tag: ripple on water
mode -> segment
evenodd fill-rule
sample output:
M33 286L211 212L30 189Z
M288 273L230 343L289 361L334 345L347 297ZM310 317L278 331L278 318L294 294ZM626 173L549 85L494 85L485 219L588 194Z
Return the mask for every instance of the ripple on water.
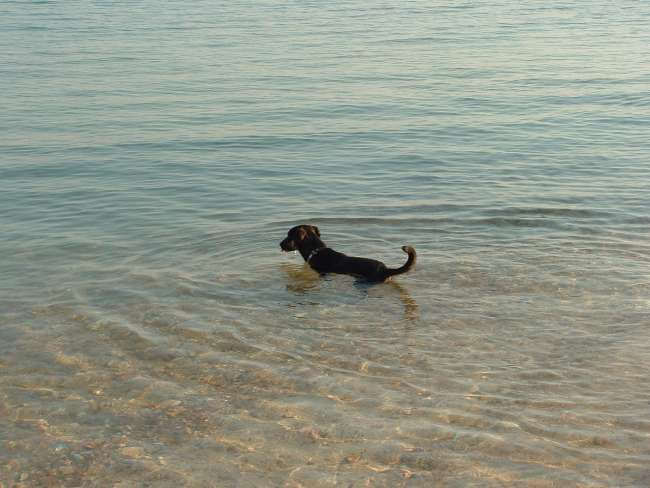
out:
M82 10L73 2L6 3L0 28L6 94L0 120L5 138L0 143L0 253L0 486L339 486L648 486L648 270L648 78L643 69L645 10L631 3L623 9L612 3L522 5L512 2L442 6L416 1L388 7L337 4L258 4L244 13L239 3L169 2L165 5L96 3ZM400 246L411 243L419 252L415 272L372 286L346 276L317 276L298 255L281 253L278 244L291 226L305 221L319 226L326 244L349 254L374 257L392 265L404 262ZM47 36L33 36L45 24Z

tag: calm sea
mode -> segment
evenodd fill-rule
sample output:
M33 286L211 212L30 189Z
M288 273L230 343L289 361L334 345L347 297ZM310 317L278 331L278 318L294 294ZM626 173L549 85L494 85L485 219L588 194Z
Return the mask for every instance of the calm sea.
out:
M646 487L650 480L650 6L642 1L400 1L42 1L0 2L0 487L225 487L430 486ZM302 223L318 224L325 242L339 251L401 265L405 243L419 251L415 271L373 287L342 275L319 277L295 254L282 253L278 245L290 226Z

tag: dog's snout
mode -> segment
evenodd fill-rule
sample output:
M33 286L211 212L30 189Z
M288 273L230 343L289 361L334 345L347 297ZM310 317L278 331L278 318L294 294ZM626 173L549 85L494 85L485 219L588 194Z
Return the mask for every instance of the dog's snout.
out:
M291 251L295 250L295 247L293 241L291 240L288 237L286 238L280 242L280 246L282 250L287 251Z

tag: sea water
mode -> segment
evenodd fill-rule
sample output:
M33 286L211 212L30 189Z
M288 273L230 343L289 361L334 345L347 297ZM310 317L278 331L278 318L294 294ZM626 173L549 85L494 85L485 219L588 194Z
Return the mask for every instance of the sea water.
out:
M650 479L650 13L647 3L627 0L446 2L274 1L4 1L0 11L0 487L21 486L239 486L648 486ZM406 260L401 245L413 245L419 254L415 270L386 284L370 285L344 275L317 276L297 254L281 253L278 244L292 225L317 224L326 244L346 254L376 258L395 268Z

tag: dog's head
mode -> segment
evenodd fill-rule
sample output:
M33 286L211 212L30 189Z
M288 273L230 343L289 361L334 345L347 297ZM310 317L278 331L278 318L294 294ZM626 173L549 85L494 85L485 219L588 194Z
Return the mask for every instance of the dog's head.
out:
M294 251L299 249L303 244L308 242L311 240L320 238L320 233L318 227L311 225L299 225L290 229L287 236L280 244L281 249L284 251Z

